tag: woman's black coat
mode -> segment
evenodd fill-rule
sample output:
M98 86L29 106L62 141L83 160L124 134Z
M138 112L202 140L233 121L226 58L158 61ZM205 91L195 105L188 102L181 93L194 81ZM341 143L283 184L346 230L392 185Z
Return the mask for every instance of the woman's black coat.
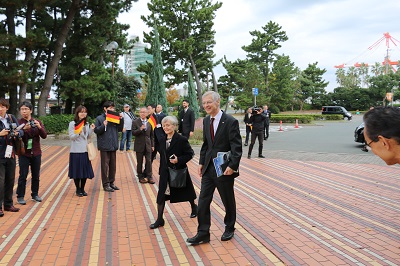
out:
M159 148L160 156L160 165L159 172L160 178L159 185L159 189L157 197L157 203L161 204L167 200L170 200L171 203L182 202L188 201L196 199L196 195L190 175L188 170L186 180L186 188L170 188L170 195L165 195L167 184L169 177L167 166L173 167L174 165L169 162L169 157L174 154L178 157L178 163L174 166L178 169L181 169L185 167L187 162L191 160L194 156L194 152L186 138L175 132L171 140L170 146L166 150L166 136L160 139L160 144Z

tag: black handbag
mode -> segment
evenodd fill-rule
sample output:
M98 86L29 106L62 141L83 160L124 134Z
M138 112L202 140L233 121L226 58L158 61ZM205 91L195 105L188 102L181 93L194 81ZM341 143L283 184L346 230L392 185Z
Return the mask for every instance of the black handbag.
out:
M169 176L169 186L172 188L182 188L186 187L186 178L188 169L186 167L182 169L177 169L169 167L168 166Z
M168 166L168 160L165 152L164 156L165 158L168 169L169 175L169 186L172 188L185 188L186 186L186 177L188 170L187 166L184 167L186 168L180 169L173 168Z

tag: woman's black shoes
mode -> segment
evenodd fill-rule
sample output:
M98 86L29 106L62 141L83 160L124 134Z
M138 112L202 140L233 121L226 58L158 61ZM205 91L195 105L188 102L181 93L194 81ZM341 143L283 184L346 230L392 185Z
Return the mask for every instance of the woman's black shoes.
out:
M165 224L165 222L163 218L162 220L158 220L154 223L150 225L150 229L155 229L159 227L163 227Z
M192 206L192 211L190 217L191 218L193 218L197 217L198 207L195 203L193 208Z
M76 195L79 197L88 196L87 192L84 191L84 189L78 188L76 190Z
M77 189L76 191L76 195L79 197L83 197L83 193L82 193L81 189Z

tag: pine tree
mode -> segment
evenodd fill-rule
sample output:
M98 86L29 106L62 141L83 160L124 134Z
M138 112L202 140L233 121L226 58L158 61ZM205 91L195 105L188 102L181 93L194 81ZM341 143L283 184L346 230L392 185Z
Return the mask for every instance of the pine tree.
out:
M154 27L154 37L152 43L152 48L153 62L150 73L149 78L149 86L148 91L145 102L146 105L152 104L156 105L161 104L165 113L167 110L167 106L165 85L163 79L163 67L161 55L159 35L156 27Z
M191 72L189 68L188 75L188 99L190 107L191 107L195 114L195 119L198 119L199 117L199 106L197 97L196 88L194 84L193 77L192 73Z

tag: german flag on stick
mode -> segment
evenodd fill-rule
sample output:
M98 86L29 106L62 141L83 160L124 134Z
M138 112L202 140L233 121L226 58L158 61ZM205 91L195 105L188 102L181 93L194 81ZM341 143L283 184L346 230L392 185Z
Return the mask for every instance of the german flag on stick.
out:
M80 134L80 133L82 130L84 126L85 122L85 120L83 119L81 120L76 123L75 124L74 130L74 134Z
M153 113L148 119L148 124L149 122L151 126L154 131L154 129L157 123L155 118Z
M107 109L106 117L106 121L111 122L116 124L120 124L120 117L119 113L114 111L108 110Z

